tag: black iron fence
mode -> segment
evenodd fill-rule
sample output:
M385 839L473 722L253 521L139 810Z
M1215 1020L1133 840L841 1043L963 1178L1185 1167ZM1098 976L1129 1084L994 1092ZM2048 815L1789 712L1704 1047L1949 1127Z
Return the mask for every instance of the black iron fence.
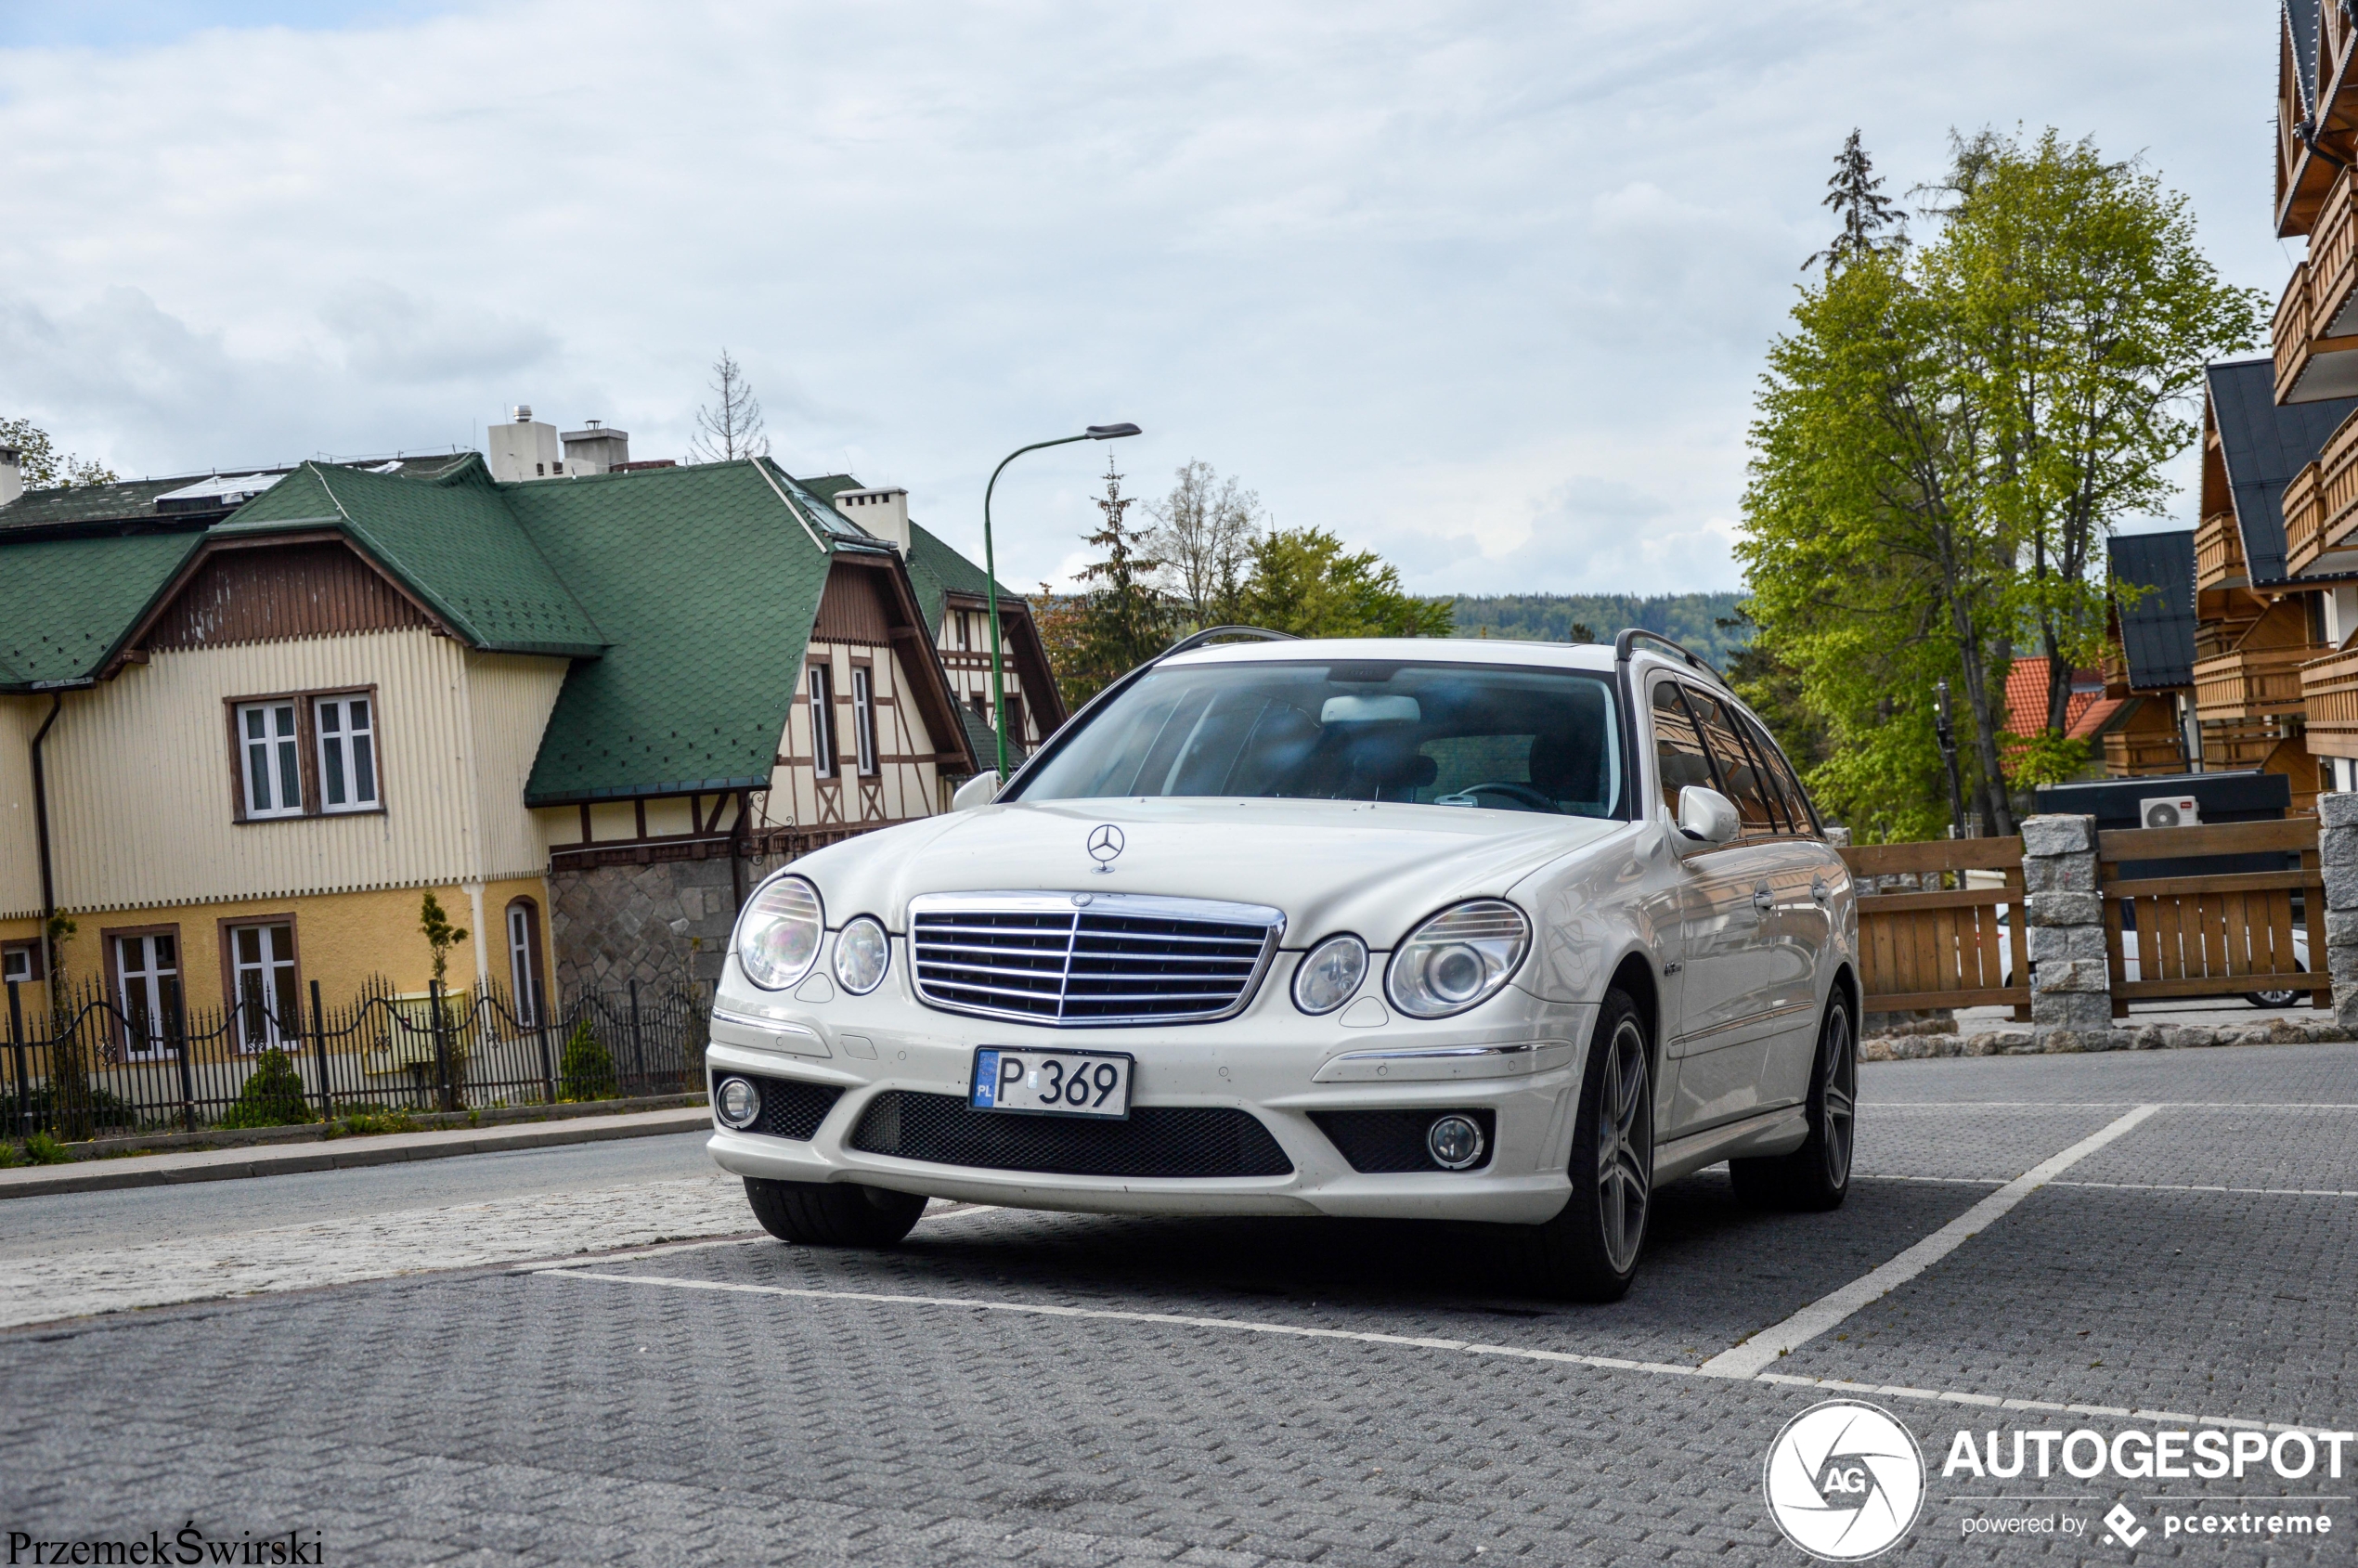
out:
M0 1042L0 1136L22 1139L39 1132L62 1139L287 1124L345 1117L485 1108L691 1092L701 1087L709 1000L695 990L650 988L576 995L552 1010L541 997L524 1006L499 986L400 994L379 981L342 1006L324 1005L317 982L310 983L307 1008L290 985L270 995L256 988L223 1009L188 1008L175 988L124 986L120 995L94 983L36 1006L15 980L6 985L6 1038Z

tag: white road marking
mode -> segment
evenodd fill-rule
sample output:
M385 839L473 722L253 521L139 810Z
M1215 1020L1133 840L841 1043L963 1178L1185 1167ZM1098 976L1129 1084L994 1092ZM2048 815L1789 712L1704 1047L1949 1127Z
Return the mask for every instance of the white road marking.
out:
M1330 1328L1254 1320L971 1298L812 1289L674 1276L606 1273L584 1263L556 1263L518 1271L548 1278L795 1300L995 1313L1097 1322L1113 1322L1415 1349L1693 1379L1711 1377L1715 1382L1743 1381L2017 1411L2037 1411L2315 1434L2329 1428L2235 1416L2200 1416L2169 1411L2064 1403L1762 1372L1741 1380L1715 1376L1697 1366L1652 1362L1441 1338Z
M2194 1184L2125 1183L2060 1180L2046 1184L2055 1187L2133 1191L2205 1193L2209 1194L2343 1198L2358 1198L2358 1190L2279 1188ZM1975 1178L1880 1173L1854 1173L1854 1181L1911 1182L1927 1184L1997 1186L2004 1185L2008 1178Z
M2099 1102L1993 1101L1860 1102L1860 1111L1919 1110L1956 1111L1998 1108L2030 1108L2047 1110L2081 1109L2113 1109L2149 1104L2155 1109L2226 1111L2263 1109L2285 1110L2358 1111L2358 1102L2147 1102L2123 1100Z
M2141 1105L2090 1136L2067 1147L1976 1203L1965 1212L1872 1271L1705 1362L1701 1369L1708 1375L1750 1378L1762 1373L1780 1357L1823 1334L1868 1304L1917 1276L2007 1213L2032 1192L2135 1128L2157 1112L2157 1105Z

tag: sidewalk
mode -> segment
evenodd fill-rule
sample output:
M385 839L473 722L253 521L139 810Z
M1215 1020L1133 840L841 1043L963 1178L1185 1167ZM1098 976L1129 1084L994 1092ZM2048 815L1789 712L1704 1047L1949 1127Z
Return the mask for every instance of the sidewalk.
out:
M285 1146L214 1148L0 1170L0 1199L80 1191L117 1189L369 1166L499 1151L691 1132L711 1126L710 1110L702 1104L671 1109L431 1132L352 1136Z

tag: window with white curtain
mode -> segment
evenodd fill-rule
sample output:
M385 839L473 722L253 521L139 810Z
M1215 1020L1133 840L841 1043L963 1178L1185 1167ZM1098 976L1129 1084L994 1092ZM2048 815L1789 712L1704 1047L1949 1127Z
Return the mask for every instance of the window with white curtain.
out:
M831 672L825 665L812 665L809 672L810 718L815 773L822 779L836 777L836 765L835 717Z
M296 705L293 701L277 701L240 706L235 716L240 740L240 766L247 818L266 818L299 815L304 811Z
M374 810L380 803L372 704L367 695L347 695L316 699L314 710L319 762L320 802L323 811L334 812Z

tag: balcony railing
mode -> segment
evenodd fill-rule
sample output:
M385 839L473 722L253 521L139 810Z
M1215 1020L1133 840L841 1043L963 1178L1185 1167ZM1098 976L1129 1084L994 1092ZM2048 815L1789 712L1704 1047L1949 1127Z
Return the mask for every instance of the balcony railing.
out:
M2312 571L2346 573L2358 568L2358 415L2353 415L2334 431L2316 461L2304 467L2288 485L2284 499L2287 537L2287 572L2296 576Z
M2200 719L2206 721L2255 719L2266 716L2290 716L2303 714L2301 666L2324 651L2309 644L2234 651L2196 662L2194 667L2196 706Z
M2358 647L2330 653L2303 664L2300 672L2307 722L2307 743L2313 755L2358 758Z
M2287 575L2297 577L2317 561L2323 552L2324 498L2318 461L2303 466L2287 483L2281 500L2287 538Z
M2279 404L2317 401L2358 393L2358 187L2347 169L2335 181L2310 232L2310 254L2288 279L2272 324L2275 399Z
M2196 531L2196 583L2199 591L2243 585L2248 579L2235 517L2231 510L2204 516Z

